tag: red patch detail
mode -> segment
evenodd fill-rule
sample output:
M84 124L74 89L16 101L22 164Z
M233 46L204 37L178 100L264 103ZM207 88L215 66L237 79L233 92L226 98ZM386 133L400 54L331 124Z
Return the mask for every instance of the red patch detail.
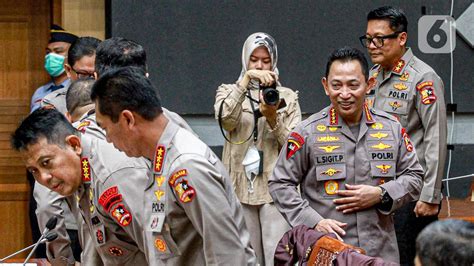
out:
M97 229L96 234L97 243L99 244L103 244L104 242L104 234L101 229Z
M364 105L365 115L366 113L366 118L367 122L371 123L374 122L374 121L369 110L369 108L366 102Z
M334 107L332 107L329 112L330 116L330 125L338 125L338 113L337 115L336 111Z
M170 178L169 179L169 184L172 186L174 186L178 178L185 176L188 174L186 169L181 169L172 174Z
M81 159L81 173L83 182L90 182L91 180L90 174L91 176L90 169L90 165L88 160L89 159L85 157Z
M117 186L115 186L109 188L103 192L99 198L99 204L104 208L107 213L110 209L113 205L122 201L122 195L118 193L118 189Z
M81 122L78 126L77 128L80 132L85 133L86 129L86 127L90 125L90 121L86 121L88 120Z
M124 206L123 204L118 204L111 212L111 214L115 219L118 223L124 227L128 226L132 221L132 216Z
M290 138L288 139L287 148L287 154L286 158L287 160L293 156L303 145L305 142L303 137L297 133L296 132L292 132L290 135Z
M160 173L161 173L166 150L164 146L160 145L156 148L155 154L154 167L154 171Z
M413 150L413 144L412 144L410 139L407 133L405 128L402 128L401 134L402 132L402 137L404 141L406 148L409 152L412 152Z
M123 250L117 247L110 247L109 249L109 253L114 256L122 256L123 254Z
M429 81L425 81L427 82L423 82L417 85L417 89L422 97L422 103L426 105L434 103L437 99L437 97L434 92L433 86L433 82Z
M178 182L174 188L181 202L186 203L191 202L194 198L196 195L196 193L193 187L189 185L187 180L183 178L180 182Z
M399 74L400 74L403 69L405 65L405 61L402 59L400 59L394 67L392 71L393 72Z

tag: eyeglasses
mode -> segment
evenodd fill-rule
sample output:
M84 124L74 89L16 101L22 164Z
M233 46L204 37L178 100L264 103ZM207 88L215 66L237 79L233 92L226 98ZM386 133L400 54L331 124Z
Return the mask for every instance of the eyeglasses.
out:
M72 72L73 70L76 74L78 79L94 79L95 77L94 78L94 73L78 71L74 70L71 66Z
M386 39L392 39L397 38L400 33L402 33L402 31L398 31L391 34L382 36L371 37L363 36L359 37L359 39L363 47L368 48L372 42L374 44L376 48L380 48L383 47L385 38Z

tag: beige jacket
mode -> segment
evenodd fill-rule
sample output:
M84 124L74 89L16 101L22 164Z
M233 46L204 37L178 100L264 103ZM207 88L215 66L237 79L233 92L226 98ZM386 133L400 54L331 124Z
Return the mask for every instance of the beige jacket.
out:
M248 141L240 145L231 144L226 141L224 145L222 160L225 166L230 173L236 194L242 203L253 205L259 205L272 202L273 201L268 191L268 179L271 174L281 148L284 144L289 133L301 120L301 113L298 101L298 93L284 87L277 87L280 93L280 98L285 99L287 106L277 111L277 125L273 130L266 121L265 116L258 119L258 139L256 145L257 149L263 151L263 174L258 176L254 183L254 193L248 193L248 182L242 162L248 149L253 143L253 137ZM224 102L221 116L223 128L227 131L227 136L231 141L236 142L242 141L248 138L252 134L254 126L254 116L250 105L250 101L246 96L246 89L241 87L236 84L223 84L217 89L216 100L214 107L216 119L218 119L220 106L223 100ZM259 90L252 89L251 94L253 99L258 99ZM256 110L258 105L254 103Z

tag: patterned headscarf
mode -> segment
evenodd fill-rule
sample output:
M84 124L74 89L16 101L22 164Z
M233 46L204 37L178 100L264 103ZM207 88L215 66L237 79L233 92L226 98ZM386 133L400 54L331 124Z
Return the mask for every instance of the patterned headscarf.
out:
M241 80L248 69L247 68L251 55L255 49L261 46L265 46L270 54L272 64L271 71L275 72L278 76L279 72L277 66L278 57L277 46L275 41L273 37L266 33L261 32L257 32L250 35L245 42L243 46L242 53L242 70L238 80L239 81Z

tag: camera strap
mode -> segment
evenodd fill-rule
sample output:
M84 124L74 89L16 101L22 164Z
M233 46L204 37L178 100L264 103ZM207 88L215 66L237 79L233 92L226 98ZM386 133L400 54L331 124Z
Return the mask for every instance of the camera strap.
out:
M254 139L254 142L256 142L258 137L258 132L257 128L258 122L258 118L255 112L255 108L253 105L252 101L256 101L251 98L250 90L247 90L247 96L249 99L253 114L254 118L254 126L253 131L245 140L236 142L232 142L226 135L223 129L222 124L222 115L223 107L225 100L229 97L232 92L229 93L221 102L220 107L219 105L218 120L219 126L221 133L226 141L232 144L236 145L240 145L245 143L250 140L253 135Z

